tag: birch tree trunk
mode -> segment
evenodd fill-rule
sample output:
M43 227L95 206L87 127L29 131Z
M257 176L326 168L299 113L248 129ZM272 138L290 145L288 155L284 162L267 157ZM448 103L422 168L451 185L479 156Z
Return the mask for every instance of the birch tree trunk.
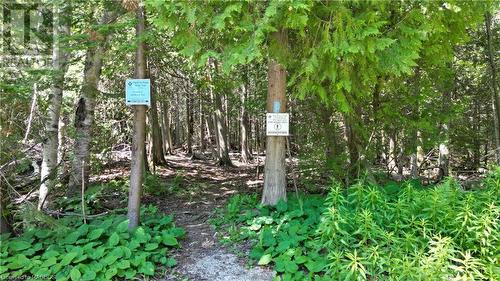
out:
M45 128L45 136L43 144L42 161L41 170L40 174L42 183L39 188L39 196L38 209L46 208L47 203L47 197L49 190L54 189L56 173L53 169L57 169L57 163L59 143L58 132L59 134L59 121L63 97L64 79L67 68L67 64L68 54L62 45L62 37L69 36L70 32L70 21L68 17L69 8L67 3L60 7L56 7L55 18L55 26L54 31L55 39L52 57L54 74L53 79L53 83L49 97L49 102L48 113Z
M91 39L94 40L94 45L88 48L86 55L83 82L75 112L75 116L74 125L76 133L74 145L74 154L68 191L68 197L78 196L81 192L81 183L88 184L90 161L90 145L92 136L91 132L94 120L95 98L99 92L98 88L103 62L103 58L107 49L107 42L109 39L109 35L104 37L104 39L99 39L100 35L94 34ZM105 25L115 20L117 16L115 12L105 11L98 25ZM82 178L82 169L85 175Z
M285 151L286 137L280 136L266 136L266 153L264 173L264 185L261 203L264 205L275 205L281 200L286 200L286 172ZM268 112L286 112L287 108L286 89L286 70L284 66L278 62L276 57L270 59L268 66L268 90L266 106ZM272 34L272 39L276 41L277 45L283 49L287 47L287 33L283 29Z
M127 216L129 220L128 229L134 229L139 225L140 217L140 211L142 186L144 178L145 161L144 161L146 126L146 105L136 105L134 108L134 128L132 150L131 161L130 184L128 204L128 212ZM139 41L136 52L135 73L135 78L140 79L144 79L146 76L146 49L144 41ZM145 14L143 6L139 6L136 12L137 21L136 30L136 39L141 40L145 27Z

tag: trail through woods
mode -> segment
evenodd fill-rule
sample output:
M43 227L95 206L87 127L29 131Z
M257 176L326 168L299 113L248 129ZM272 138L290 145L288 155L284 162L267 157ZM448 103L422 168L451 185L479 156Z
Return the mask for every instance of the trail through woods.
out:
M159 280L191 280L232 281L236 280L247 281L271 280L274 274L271 270L261 267L248 268L244 259L248 254L250 245L242 245L232 248L220 244L217 240L217 234L209 224L209 220L215 213L216 208L221 207L231 195L239 193L249 193L260 192L262 181L262 173L258 182L256 176L256 164L244 164L232 156L235 167L220 167L214 161L204 160L192 160L177 152L176 155L167 157L168 167L158 167L156 173L170 184L174 182L180 182L178 191L169 196L146 196L143 201L147 204L151 203L159 207L164 213L174 215L176 225L184 228L187 232L186 238L181 241L182 247L173 253L177 261L177 266L170 272L166 272L164 277Z

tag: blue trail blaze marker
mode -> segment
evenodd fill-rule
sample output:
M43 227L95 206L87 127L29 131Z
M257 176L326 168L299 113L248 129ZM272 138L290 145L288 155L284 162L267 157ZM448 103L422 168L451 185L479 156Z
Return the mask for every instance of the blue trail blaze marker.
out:
M125 83L126 97L125 96L126 105L145 105L150 106L150 79L127 79Z

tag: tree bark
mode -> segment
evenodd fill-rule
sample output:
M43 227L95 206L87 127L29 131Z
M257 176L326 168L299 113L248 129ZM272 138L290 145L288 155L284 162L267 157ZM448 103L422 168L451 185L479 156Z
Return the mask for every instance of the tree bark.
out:
M57 163L59 143L58 132L59 134L59 124L63 95L64 79L67 68L68 53L62 45L62 37L69 36L70 32L70 20L68 19L69 5L66 4L61 7L56 7L55 19L55 26L54 31L55 39L52 57L54 70L53 83L49 100L48 114L45 127L45 136L43 146L41 171L40 174L42 182L39 189L39 196L38 209L46 208L47 202L47 197L49 190L53 189L55 185L53 170L57 168Z
M199 101L199 126L200 132L199 130L200 136L200 150L202 154L205 150L207 145L206 144L205 124L205 113L203 99L203 94L201 94Z
M134 128L132 150L131 161L130 184L128 206L128 212L127 216L129 220L128 229L134 229L139 225L140 219L140 211L142 186L144 178L144 168L145 137L146 105L136 105L134 108ZM142 79L146 77L146 49L145 44L142 40L137 47L136 53L135 76L138 79ZM138 21L136 27L136 39L141 40L145 27L145 14L144 9L141 5L137 10L136 15Z
M172 143L171 128L169 114L169 110L168 101L163 101L165 102L161 102L162 108L162 118L163 116L162 128L164 148L165 154L172 154Z
M264 188L261 203L264 205L275 205L281 200L286 200L286 172L285 151L286 137L282 136L266 136L266 153L264 173ZM286 112L287 108L286 87L286 70L284 66L277 61L277 58L271 58L268 65L268 90L266 106L269 113L278 112ZM286 31L282 29L272 34L272 39L276 41L277 45L285 49L287 45L287 36Z
M3 184L3 180L1 178L0 181L0 235L3 234L7 233L11 231L11 227L9 222L9 218L8 216L9 212L7 210L7 205L8 205L6 193L4 191L5 184Z
M211 97L214 103L215 110L213 120L214 118L214 124L215 134L217 142L217 161L219 165L224 166L232 166L231 160L229 156L228 137L226 123L222 112L223 100L223 96L219 93L214 93L213 85L210 85L209 89ZM209 61L208 77L211 84L212 80L212 76L211 74L212 68L215 72L217 69L216 62L211 59Z
M389 141L388 158L387 165L388 169L391 174L397 171L397 164L396 157L397 159L396 152L396 146L395 139L394 135L390 135L392 136L389 136Z
M176 104L174 108L175 119L174 138L174 146L177 147L180 145L181 145L181 131L180 113L181 115L180 106L181 106L180 103L179 93L177 93L175 94L176 100Z
M37 102L38 94L37 85L36 81L33 85L33 93L32 102L30 108L30 112L29 117L27 123L27 127L25 133L25 135L23 139L23 143L26 144L28 140L28 139L31 129L33 118Z
M249 144L248 140L249 130L249 125L248 114L246 110L246 100L248 93L248 78L245 72L244 83L241 90L240 99L241 103L240 112L240 135L241 157L242 161L246 163L251 160L252 156L248 148Z
M325 139L325 158L328 163L334 161L335 157L338 157L337 146L338 146L337 141L337 137L336 132L337 130L336 125L331 119L333 112L329 107L320 105L319 116L323 125L323 132Z
M347 142L347 146L349 154L349 176L353 178L358 178L360 175L360 159L359 140L354 123L354 118L351 116L347 116L344 118L345 122L345 130Z
M156 92L157 87L155 84L155 80L150 76L151 82L151 107L149 113L150 113L152 146L151 152L152 156L152 161L154 165L161 165L166 163L164 156L163 143L162 138L161 131L158 118L157 101L156 102L157 90Z
M491 27L492 21L492 15L488 12L485 17L486 36L487 42L488 62L491 69L491 84L493 105L494 117L494 130L495 134L496 156L496 164L500 166L500 94L498 91L497 79L496 74L496 69L494 57L496 52L493 50L492 37Z
M90 155L91 131L94 120L95 99L99 91L98 88L103 62L103 58L107 49L107 42L110 36L105 36L103 40L98 40L99 36L93 36L95 45L89 47L86 54L83 83L75 112L75 117L74 124L76 135L74 145L74 154L68 191L68 197L80 195L82 182L87 186L89 177L90 165L89 157ZM105 11L98 25L103 25L116 20L117 14L109 11ZM82 168L84 171L84 178L82 178Z
M186 152L188 155L192 155L193 151L192 146L193 146L192 141L194 131L193 127L193 123L192 102L191 95L188 90L186 97L186 124L187 130L186 138L187 148Z

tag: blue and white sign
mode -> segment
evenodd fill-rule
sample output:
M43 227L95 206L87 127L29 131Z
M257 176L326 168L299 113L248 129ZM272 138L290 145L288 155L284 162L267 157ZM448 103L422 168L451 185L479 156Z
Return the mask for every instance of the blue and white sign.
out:
M150 106L150 79L127 79L125 85L126 95L125 99L126 101L126 105L145 105Z

